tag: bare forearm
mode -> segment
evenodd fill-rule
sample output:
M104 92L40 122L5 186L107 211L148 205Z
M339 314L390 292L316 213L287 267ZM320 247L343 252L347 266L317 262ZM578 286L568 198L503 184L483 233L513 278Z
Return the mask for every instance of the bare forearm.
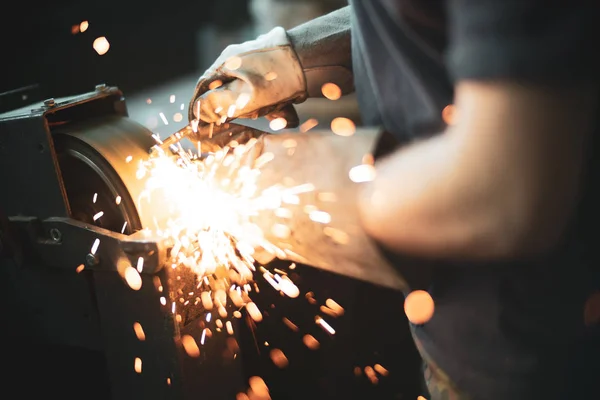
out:
M576 204L585 142L593 116L593 89L585 93L570 90L530 89L519 86L488 84L475 84L475 88L463 87L457 90L457 107L460 111L460 123L439 137L418 143L401 150L379 163L377 179L365 190L361 207L362 218L369 233L390 248L427 256L479 259L521 256L545 250L558 240Z
M328 14L305 23L288 31L288 35L301 62L306 78L309 97L317 97L321 95L321 84L334 81L346 93L353 91L352 77L350 27L350 5Z

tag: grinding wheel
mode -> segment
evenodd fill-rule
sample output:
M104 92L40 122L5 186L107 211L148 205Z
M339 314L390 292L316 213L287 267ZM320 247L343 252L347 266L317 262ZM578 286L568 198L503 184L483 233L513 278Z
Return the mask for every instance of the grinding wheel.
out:
M116 232L129 234L152 225L154 216L149 213L141 213L137 202L144 188L145 181L136 177L139 161L148 158L148 151L156 142L147 128L125 117L113 117L70 124L64 130L56 129L54 137L55 145L72 217L83 222ZM93 216L103 212L100 218L93 220Z

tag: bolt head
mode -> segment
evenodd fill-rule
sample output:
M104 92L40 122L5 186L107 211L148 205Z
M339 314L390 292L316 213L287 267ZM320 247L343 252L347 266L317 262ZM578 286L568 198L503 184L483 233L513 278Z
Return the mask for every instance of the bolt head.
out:
M99 84L95 86L95 90L98 91L102 91L106 89L107 87L107 85L103 83L101 84Z
M86 263L88 267L92 267L98 265L99 263L99 259L93 254L89 253L86 257Z
M51 98L44 100L43 104L47 107L51 107L55 106L56 103L54 98Z
M49 232L51 239L56 242L60 242L62 238L62 235L59 229L55 228L51 228Z

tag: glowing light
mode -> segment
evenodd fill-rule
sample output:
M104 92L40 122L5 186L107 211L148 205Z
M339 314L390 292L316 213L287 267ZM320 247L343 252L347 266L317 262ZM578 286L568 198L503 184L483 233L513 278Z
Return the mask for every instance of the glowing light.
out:
M136 336L138 340L143 341L145 341L145 333L143 329L141 324L139 322L136 322L133 324L133 328Z
M174 122L181 122L183 119L183 114L178 112L174 114L173 117Z
M100 243L100 239L96 238L93 243L90 253L94 255L98 249Z
M149 104L153 103L152 102L151 98L147 98L149 99L146 99L146 103Z
M339 86L333 83L324 83L326 84L322 85L321 89L323 96L330 100L336 100L340 98L342 94L342 92Z
M88 29L89 25L89 22L85 20L79 24L79 28L80 32L84 32Z
M287 357L285 355L282 350L274 348L270 352L270 357L272 361L276 366L280 368L284 368L288 366L289 362Z
M192 336L188 335L183 335L181 339L182 344L185 351L187 355L191 357L196 358L200 356L200 350L196 342Z
M433 317L435 306L432 298L429 293L423 290L414 290L405 297L404 308L405 313L409 321L414 324L419 325L426 323Z
M373 367L376 372L383 376L387 376L389 375L389 371L380 364L375 364Z
M332 120L331 125L331 130L336 134L342 136L351 136L355 133L356 129L354 122L347 118L341 117L337 117Z
M143 271L144 262L144 258L143 257L139 257L137 263L137 271L140 273L144 272Z
M315 222L321 223L323 224L327 224L331 222L331 215L325 211L321 211L317 210L318 211L313 211L309 213L309 218Z
M254 302L251 302L246 305L246 309L251 318L256 322L260 322L263 318L262 314Z
M93 47L96 52L101 56L107 53L110 47L110 44L106 38L106 37L102 36L97 38L96 38L93 43Z
M249 377L249 384L250 388L255 395L259 398L270 398L269 390L266 384L262 378L257 376Z
M317 339L315 339L313 335L308 334L303 336L303 342L305 346L312 350L317 350L320 346L320 344Z
M141 358L137 357L136 357L134 361L134 370L139 374L143 373L142 372L142 362Z
M116 205L119 205L120 204L122 199L121 196L116 196L115 201Z
M169 98L169 102L172 103L174 103L176 99L176 96L173 94L171 94Z
M363 164L351 168L349 172L349 176L350 180L356 183L362 183L371 181L375 179L376 175L376 170L374 166L369 164Z
M162 112L160 112L159 115L162 121L165 125L168 125L169 123L164 113Z
M324 320L320 317L319 316L315 317L315 322L319 325L326 331L331 334L335 334L335 330Z
M311 118L300 125L299 128L300 132L304 133L312 129L318 125L318 120L313 118Z
M270 121L269 126L271 130L276 131L283 129L287 126L287 120L281 116Z
M129 286L132 289L137 291L138 290L142 287L142 280L140 275L136 269L130 266L128 266L124 271L124 278L126 282Z
M80 264L76 269L77 274L78 273L82 272L85 268L84 264Z
M457 116L456 107L452 104L448 104L450 105L445 106L442 111L442 120L448 125L454 125L456 124L458 119Z

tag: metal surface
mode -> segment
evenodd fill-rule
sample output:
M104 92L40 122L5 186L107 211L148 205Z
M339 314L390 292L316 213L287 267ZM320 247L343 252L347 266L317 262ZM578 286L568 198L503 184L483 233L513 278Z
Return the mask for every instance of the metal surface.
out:
M53 127L82 120L110 115L127 115L121 92L116 88L110 88L102 92L92 92L67 98L55 99L52 108L41 102L0 114L0 181L4 187L0 197L0 206L7 216L34 216L42 219L50 217L70 217L70 208L62 182L51 131Z

